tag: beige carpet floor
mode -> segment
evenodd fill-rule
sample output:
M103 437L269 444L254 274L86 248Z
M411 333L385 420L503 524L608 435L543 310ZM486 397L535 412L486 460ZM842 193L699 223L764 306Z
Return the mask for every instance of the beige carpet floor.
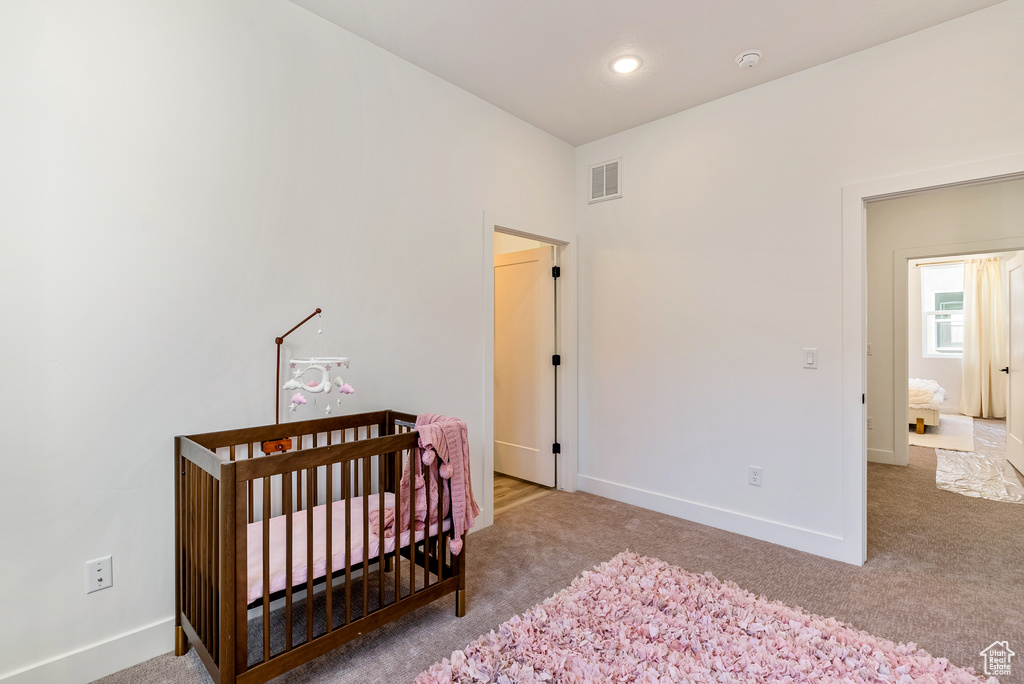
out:
M710 571L747 589L826 616L833 616L884 638L912 642L961 666L981 667L980 651L996 640L1007 640L1017 653L1024 653L1024 507L965 497L935 488L935 450L913 447L910 467L868 464L869 562L859 568L585 494L556 492L503 513L492 527L473 534L469 539L468 614L460 620L454 616L454 598L448 597L274 680L275 684L396 683L408 682L434 662L568 585L575 576L627 548L696 572ZM194 651L178 659L169 653L100 680L104 684L207 684L210 680ZM1003 684L1024 682L1024 655L1011 677L1002 678ZM977 430L989 429L983 421L977 421Z

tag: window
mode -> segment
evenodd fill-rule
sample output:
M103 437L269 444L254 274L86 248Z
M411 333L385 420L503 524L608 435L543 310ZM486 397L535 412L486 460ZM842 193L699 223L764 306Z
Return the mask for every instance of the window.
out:
M925 357L934 358L962 357L964 330L963 297L963 263L931 266L921 265L922 323L922 352Z

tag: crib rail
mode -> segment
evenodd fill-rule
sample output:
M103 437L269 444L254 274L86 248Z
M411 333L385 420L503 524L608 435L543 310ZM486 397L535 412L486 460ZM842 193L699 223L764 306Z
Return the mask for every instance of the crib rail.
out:
M435 527L429 514L422 534L415 532L416 500L412 496L404 511L398 485L404 467L414 455L417 436L409 426L416 417L393 410L176 438L176 616L179 627L178 654L193 645L216 682L264 682L355 637L449 593L465 589L463 567L465 552L453 557L448 548L451 531L445 529L441 491L427 493L427 510L437 509ZM384 511L388 505L394 506L396 529L404 518L411 532L386 538L383 514L372 529L370 510ZM262 441L292 438L292 450L265 455L260 447ZM250 546L259 547L260 568L249 567ZM250 573L263 584L259 596L250 595ZM314 549L323 549L324 568L319 571ZM284 580L280 587L280 554L283 536Z

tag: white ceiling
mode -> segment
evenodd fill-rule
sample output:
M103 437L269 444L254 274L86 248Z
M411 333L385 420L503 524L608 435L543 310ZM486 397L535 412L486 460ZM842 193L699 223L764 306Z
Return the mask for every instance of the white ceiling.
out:
M1000 0L367 0L291 0L297 4L575 146L586 143L780 77L803 70L995 4ZM614 74L608 66L616 55L637 54L645 61L640 71L628 76ZM735 55L747 49L759 49L765 54L758 68L741 70L734 62Z

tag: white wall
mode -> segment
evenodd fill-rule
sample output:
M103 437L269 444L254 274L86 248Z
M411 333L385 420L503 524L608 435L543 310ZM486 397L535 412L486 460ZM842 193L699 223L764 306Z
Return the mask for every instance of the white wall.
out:
M820 554L859 563L861 547L843 542L862 522L843 518L842 407L842 191L844 186L1024 152L1024 64L1006 57L1017 52L1024 2L1011 0L978 13L577 148L577 192L580 221L580 487L584 489ZM623 158L624 198L588 206L585 196L587 166L618 157ZM802 369L803 347L820 349L819 370ZM747 485L748 465L763 467L763 487Z
M894 355L894 256L917 250L916 256L926 256L932 247L989 241L1024 236L1024 179L1004 182L951 188L869 203L867 209L867 336L873 352L868 359L867 415L873 416L873 429L868 432L868 452L871 460L888 463L898 462L902 447L897 449L896 440L905 440L905 431L894 425L894 370L897 364ZM910 327L907 347L914 331Z
M482 491L484 211L518 217L569 239L575 231L573 148L284 0L62 1L24 0L0 5L0 234L4 377L0 547L0 677L82 649L87 653L33 670L10 681L86 681L173 647L169 625L173 610L172 436L267 422L273 419L274 339L319 305L338 351L351 357L352 411L384 407L458 415L469 423L475 486ZM113 554L114 588L86 596L84 561ZM91 649L119 635L142 633L148 638Z
M935 380L947 393L946 400L942 402L941 413L956 413L961 391L962 373L962 357L934 358L924 356L922 334L923 330L921 288L921 269L912 262L908 270L908 345L907 349L909 377Z

